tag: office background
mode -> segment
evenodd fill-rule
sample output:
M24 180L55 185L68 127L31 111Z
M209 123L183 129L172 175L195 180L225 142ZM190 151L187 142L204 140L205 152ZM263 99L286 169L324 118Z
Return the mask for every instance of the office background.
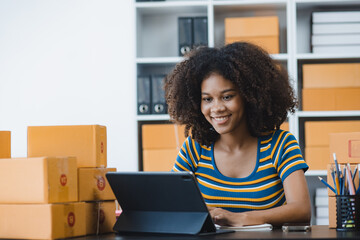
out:
M108 152L108 166L127 171L137 171L136 89L135 78L135 16L133 0L21 0L0 0L0 130L11 130L12 157L27 157L27 126L100 124L107 126Z

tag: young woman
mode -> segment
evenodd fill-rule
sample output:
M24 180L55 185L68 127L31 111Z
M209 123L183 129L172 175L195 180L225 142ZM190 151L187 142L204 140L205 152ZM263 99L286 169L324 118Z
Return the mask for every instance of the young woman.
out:
M290 85L287 72L263 50L249 43L240 42L227 45L219 49L203 47L193 52L166 77L165 92L170 118L176 123L186 125L185 132L187 138L178 154L173 171L190 171L194 173L203 196L214 222L220 225L239 226L268 223L279 226L286 222L309 222L311 215L310 201L304 172L309 168L303 158L297 141L292 133L278 129L287 117L288 112L294 112L296 101L293 90Z

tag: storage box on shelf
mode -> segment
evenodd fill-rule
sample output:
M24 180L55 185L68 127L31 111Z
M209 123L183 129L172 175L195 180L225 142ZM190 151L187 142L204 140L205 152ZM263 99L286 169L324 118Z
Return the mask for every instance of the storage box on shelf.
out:
M360 120L358 121L309 121L305 122L305 154L306 160L311 170L317 170L326 169L326 167L332 157L329 151L330 134L332 133L347 132L360 131Z
M185 139L184 134L184 126L181 126L173 124L143 124L142 127L142 155L143 171L170 171L174 164L178 153Z
M10 158L11 156L11 132L9 131L0 131L0 158Z

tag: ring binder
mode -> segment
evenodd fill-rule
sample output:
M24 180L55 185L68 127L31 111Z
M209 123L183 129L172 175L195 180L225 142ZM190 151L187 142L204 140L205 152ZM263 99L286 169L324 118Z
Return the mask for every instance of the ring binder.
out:
M179 47L179 56L183 56L189 52L191 51L193 40L193 19L189 17L179 17L178 19Z
M145 75L143 76L138 76L137 83L137 102L138 100L137 109L137 113L141 115L144 114L149 114L151 113L150 109L151 99L151 81L150 76Z
M152 106L151 110L152 114L166 114L167 110L165 98L165 93L163 87L163 80L165 77L165 75L152 75L151 80L152 89L151 93L152 97L151 106Z
M193 20L193 49L195 49L201 46L207 46L208 44L208 22L207 17L194 17Z

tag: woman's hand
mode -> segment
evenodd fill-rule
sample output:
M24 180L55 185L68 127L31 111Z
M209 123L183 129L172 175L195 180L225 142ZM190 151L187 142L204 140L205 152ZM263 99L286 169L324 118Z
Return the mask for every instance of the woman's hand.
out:
M214 223L223 226L244 226L249 225L262 224L261 220L253 218L249 213L251 212L237 213L231 212L221 208L209 208L210 214L212 218Z

